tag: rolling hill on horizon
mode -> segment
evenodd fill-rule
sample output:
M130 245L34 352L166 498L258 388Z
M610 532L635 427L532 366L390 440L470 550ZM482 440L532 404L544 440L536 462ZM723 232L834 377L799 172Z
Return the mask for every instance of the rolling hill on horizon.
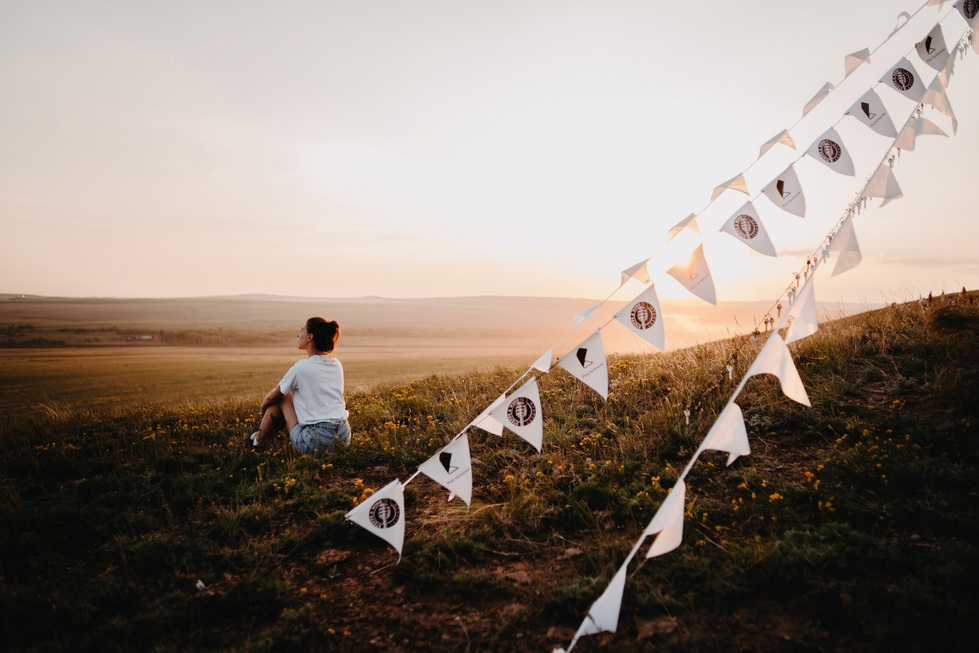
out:
M503 341L528 354L543 351L570 333L574 315L596 304L591 298L477 296L442 298L396 298L370 297L339 299L316 299L263 295L175 298L57 298L0 294L0 328L27 324L40 331L117 329L139 331L221 329L234 332L272 334L281 333L285 344L293 331L308 315L322 315L339 320L344 330L345 345L369 346L371 340L396 341L435 338L456 347L465 346L480 348L480 341L487 341L492 349ZM721 302L715 307L696 299L682 300L661 300L669 350L751 331L772 307L772 302ZM624 330L614 326L603 331L609 351L640 351L644 346ZM816 302L821 315L835 317L854 314L880 306L872 304ZM623 303L615 301L602 306L593 320L580 327L581 334L607 324Z

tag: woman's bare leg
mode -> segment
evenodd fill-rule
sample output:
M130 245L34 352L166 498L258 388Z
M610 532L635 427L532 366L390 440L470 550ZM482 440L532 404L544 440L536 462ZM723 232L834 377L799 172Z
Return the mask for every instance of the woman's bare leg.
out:
M273 435L285 425L288 434L298 422L291 394L285 394L280 402L269 407L262 418L259 429L251 438L256 446L265 441L268 437Z

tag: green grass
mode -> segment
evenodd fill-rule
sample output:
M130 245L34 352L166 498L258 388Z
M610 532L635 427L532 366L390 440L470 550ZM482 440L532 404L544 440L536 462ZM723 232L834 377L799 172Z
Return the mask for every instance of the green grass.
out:
M546 418L542 454L509 433L503 439L473 430L474 499L471 511L422 476L406 488L407 532L402 562L385 544L342 518L353 505L397 476L403 480L512 382L522 369L437 376L348 395L355 436L351 448L317 457L297 457L283 437L261 452L245 451L240 439L256 427L254 402L89 412L69 406L2 422L0 433L0 639L8 650L423 650L546 650L566 643L666 495L734 388L723 365L738 350L737 378L750 362L750 344L726 341L664 355L610 359L611 391L607 403L558 369L540 380ZM725 468L726 454L706 452L688 477L684 542L675 552L631 566L617 634L584 638L575 650L965 649L979 601L976 404L979 387L979 311L963 303L929 310L899 306L828 324L792 349L813 404L810 410L784 398L772 377L752 378L741 398L753 454ZM684 425L683 410L690 406L693 423Z

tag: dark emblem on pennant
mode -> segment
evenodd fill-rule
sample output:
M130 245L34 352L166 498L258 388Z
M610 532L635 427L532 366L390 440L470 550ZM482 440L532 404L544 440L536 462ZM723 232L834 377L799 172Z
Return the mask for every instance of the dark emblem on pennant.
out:
M961 6L962 13L966 18L970 20L976 17L979 12L979 0L965 0Z
M934 50L933 46L932 48L933 37L929 35L926 39L924 45L927 54L931 54Z
M787 197L789 193L785 191L785 181L780 179L776 183L776 189L779 194L783 199Z
M632 309L630 315L632 325L639 330L645 330L652 327L655 323L657 318L657 314L654 307L648 302L641 301L636 303Z
M579 348L576 353L576 357L582 367L585 368L589 367L592 363L587 360L587 348Z
M398 523L400 519L400 508L398 504L395 500L388 498L382 498L375 503L371 508L369 512L369 521L377 528L384 529L392 527Z
M861 102L861 109L870 121L876 117L876 113L871 112L870 104L866 102Z
M915 79L913 74L908 70L901 68L896 68L892 74L892 82L896 88L902 91L909 91L914 85Z
M439 461L447 473L451 474L460 469L456 466L451 465L452 453L448 452L443 452L439 454Z
M744 240L750 240L756 237L759 231L758 223L750 216L745 214L743 214L737 217L732 225L736 233Z
M834 163L840 160L842 153L842 147L837 143L829 139L822 139L817 148L820 155L824 160L830 163Z
M507 413L508 418L513 425L518 426L526 426L532 422L536 415L536 407L533 401L526 397L518 397L511 402L508 408Z

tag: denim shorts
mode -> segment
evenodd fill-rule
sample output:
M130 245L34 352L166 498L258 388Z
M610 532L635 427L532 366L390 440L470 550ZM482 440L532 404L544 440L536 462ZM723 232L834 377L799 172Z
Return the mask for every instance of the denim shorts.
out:
M340 444L349 446L351 435L351 430L349 424L346 420L332 420L314 424L302 425L297 425L290 431L290 439L297 452L301 454L308 454L322 452Z

